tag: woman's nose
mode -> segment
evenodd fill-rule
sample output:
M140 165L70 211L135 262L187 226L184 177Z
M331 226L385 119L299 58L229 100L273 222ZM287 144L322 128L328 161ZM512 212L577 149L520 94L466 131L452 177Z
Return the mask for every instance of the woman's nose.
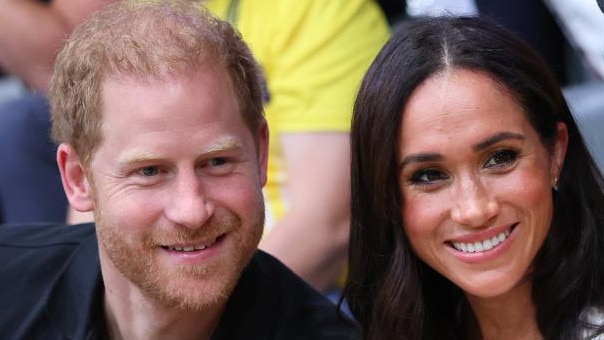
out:
M456 184L451 214L451 218L456 222L462 225L473 227L482 227L488 225L491 220L499 213L499 204L493 192L478 178L466 178L464 179L459 179Z

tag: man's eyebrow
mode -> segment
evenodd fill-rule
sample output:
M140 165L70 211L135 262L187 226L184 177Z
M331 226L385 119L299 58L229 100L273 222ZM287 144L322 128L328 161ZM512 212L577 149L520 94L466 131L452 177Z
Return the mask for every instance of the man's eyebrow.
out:
M161 158L160 156L150 152L142 151L134 151L123 156L122 159L118 162L123 165L137 163L142 163L154 160L162 159Z
M494 135L480 142L473 145L472 149L475 151L480 151L485 149L489 147L502 141L510 139L521 140L526 140L525 136L519 133L509 132L502 132Z
M239 149L243 147L242 143L236 138L230 136L218 140L202 147L199 152L201 154L210 154L218 152ZM143 150L136 150L131 153L124 155L119 163L123 165L130 164L143 163L151 161L155 161L165 159L166 155Z
M206 154L223 151L230 150L239 149L243 147L243 145L240 140L232 136L228 136L214 142L210 144L203 148L202 147L201 153Z

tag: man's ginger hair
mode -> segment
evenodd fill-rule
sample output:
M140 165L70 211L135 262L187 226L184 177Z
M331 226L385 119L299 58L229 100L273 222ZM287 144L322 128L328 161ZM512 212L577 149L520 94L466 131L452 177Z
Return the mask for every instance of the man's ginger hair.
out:
M103 103L100 93L103 80L109 77L134 77L143 81L192 74L203 67L221 66L226 67L237 98L241 114L255 137L263 119L262 92L259 69L248 47L231 25L214 17L197 1L166 0L150 1L124 0L107 6L76 29L67 41L57 58L49 92L52 115L52 136L57 143L69 143L74 147L85 167L89 167L93 152L103 138L101 131Z

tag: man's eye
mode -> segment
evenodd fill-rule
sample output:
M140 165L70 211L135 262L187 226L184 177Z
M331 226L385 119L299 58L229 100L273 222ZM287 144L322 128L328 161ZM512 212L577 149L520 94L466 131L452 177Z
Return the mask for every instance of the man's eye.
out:
M439 170L433 169L426 169L415 172L412 176L410 180L414 183L419 184L430 184L434 182L447 179L449 177L445 173Z
M220 166L225 164L228 162L227 158L219 157L215 157L217 158L213 158L209 161L209 165L213 167Z
M159 172L159 168L156 166L150 166L142 168L138 171L138 174L142 176L149 177L157 175Z
M485 163L484 168L504 168L514 163L518 157L518 152L511 150L499 150L492 155Z

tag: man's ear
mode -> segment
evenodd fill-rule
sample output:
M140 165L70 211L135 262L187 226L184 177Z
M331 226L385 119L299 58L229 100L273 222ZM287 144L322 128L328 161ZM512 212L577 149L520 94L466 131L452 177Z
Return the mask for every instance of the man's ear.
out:
M260 126L258 136L258 154L259 176L260 182L263 187L266 184L267 180L268 158L269 148L269 132L268 123L264 119Z
M57 160L65 193L72 208L81 212L92 211L94 208L94 199L92 187L79 156L71 144L62 143L58 148L57 153Z

